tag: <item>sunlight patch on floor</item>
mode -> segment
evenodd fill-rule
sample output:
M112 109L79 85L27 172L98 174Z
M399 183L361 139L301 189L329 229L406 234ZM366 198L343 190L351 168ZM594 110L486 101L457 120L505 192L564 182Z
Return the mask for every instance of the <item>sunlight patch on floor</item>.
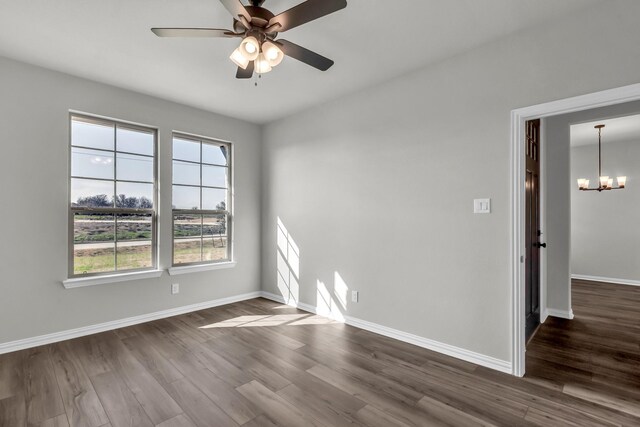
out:
M200 326L199 329L229 328L242 327L263 327L287 325L288 326L319 325L338 323L333 320L320 316L309 314L278 314L274 315L249 315L241 316L223 321L214 323L208 325Z
M323 316L312 315L300 320L290 323L289 326L317 325L321 325L334 324L341 323Z
M252 322L241 325L238 327L254 327L273 326L277 326L289 323L303 318L308 316L308 314L284 314L280 315L274 315Z
M211 324L199 327L199 329L221 328L234 327L240 326L248 323L257 321L272 316L266 315L246 315Z

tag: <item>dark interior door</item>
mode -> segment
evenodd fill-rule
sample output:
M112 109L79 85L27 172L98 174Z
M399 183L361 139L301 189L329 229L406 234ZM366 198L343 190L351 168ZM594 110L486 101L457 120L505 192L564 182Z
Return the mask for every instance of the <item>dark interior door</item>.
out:
M540 190L539 186L540 178L540 119L526 122L526 145L525 149L526 155L526 205L525 209L526 221L525 232L526 236L525 299L526 336L527 342L540 323L540 249L541 245L539 241L541 233L540 228Z

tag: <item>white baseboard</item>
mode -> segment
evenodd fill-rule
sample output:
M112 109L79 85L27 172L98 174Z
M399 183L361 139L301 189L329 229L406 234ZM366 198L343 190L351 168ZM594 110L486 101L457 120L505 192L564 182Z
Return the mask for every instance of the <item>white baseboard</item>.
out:
M549 308L546 309L546 314L549 316L562 318L570 320L574 318L574 315L572 310L567 311L565 310L560 310Z
M160 311L84 327L9 342L4 343L0 343L0 354L2 354L75 338L107 331L133 325L178 315L223 305L255 298L262 296L260 291L248 293L214 300Z
M429 339L381 325L349 316L344 316L334 313L330 313L326 314L318 311L316 307L303 303L288 303L291 305L305 311L329 317L339 321L342 321L349 325L408 343L466 361L502 372L512 374L512 363L489 356ZM284 304L287 303L282 296L262 291L262 297Z
M625 285L636 286L640 286L640 280L621 279L596 276L582 275L576 274L572 274L571 277L573 279L589 281L600 282L604 282L608 283Z
M543 324L547 319L549 315L548 309L544 308L541 310L540 317L540 323Z

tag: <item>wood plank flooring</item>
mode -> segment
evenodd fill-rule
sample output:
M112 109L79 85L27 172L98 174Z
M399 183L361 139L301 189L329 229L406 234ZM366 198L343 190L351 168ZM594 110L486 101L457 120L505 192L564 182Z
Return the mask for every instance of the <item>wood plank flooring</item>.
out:
M214 426L548 426L640 426L640 288L576 282L573 291L576 319L569 321L549 318L531 342L527 352L527 374L524 379L507 375L262 299L256 299L0 356L0 426L90 426L94 427L147 426L177 427Z
M640 287L572 280L572 299L575 318L571 320L550 318L544 323L527 348L526 359L526 379L547 388L561 391L566 395L578 398L640 418Z

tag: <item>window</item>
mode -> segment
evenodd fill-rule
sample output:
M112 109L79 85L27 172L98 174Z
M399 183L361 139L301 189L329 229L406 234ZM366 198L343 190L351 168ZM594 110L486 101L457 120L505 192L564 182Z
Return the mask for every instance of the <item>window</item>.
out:
M157 134L155 129L73 114L70 119L71 134L70 143L70 203L69 208L70 236L69 277L77 277L156 268L156 162L155 158Z
M173 266L231 261L231 198L230 194L231 182L231 145L225 142L179 134L173 134L173 176L172 197L173 219Z

